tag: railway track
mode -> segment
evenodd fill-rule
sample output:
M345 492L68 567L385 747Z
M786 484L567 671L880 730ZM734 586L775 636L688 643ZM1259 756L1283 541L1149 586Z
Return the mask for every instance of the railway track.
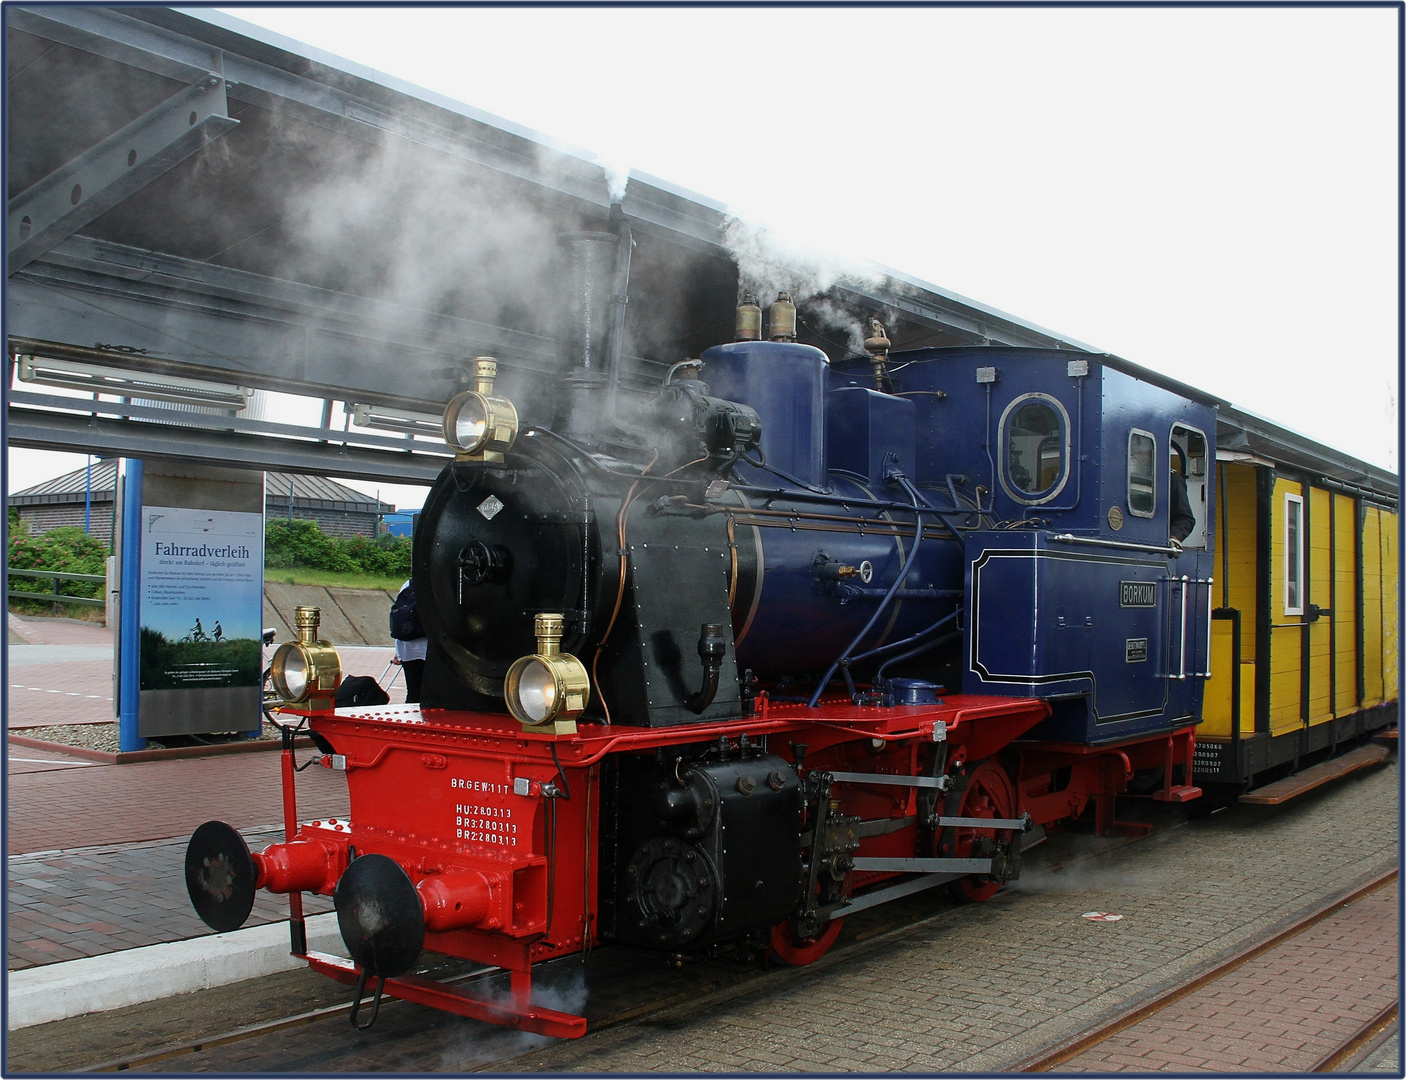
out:
M1126 1032L1134 1038L1138 1028L1155 1029L1159 1016L1174 1005L1204 990L1214 988L1231 974L1250 962L1270 955L1307 931L1370 895L1398 881L1398 871L1393 869L1345 895L1335 897L1263 940L1240 951L1213 968L1064 1041L1011 1067L1013 1072L1047 1072L1072 1063L1074 1068L1079 1068L1078 1059ZM1395 1023L1399 1009L1399 1000L1385 1007L1329 1052L1322 1055L1306 1072L1334 1072L1350 1062ZM1107 1064L1092 1065L1088 1068L1106 1072Z
M934 914L915 918L909 911L897 916L871 916L857 932L836 944L817 964L805 968L765 967L756 963L745 966L714 962L699 966L709 968L709 977L689 982L686 989L664 994L649 993L644 1001L628 994L622 1004L589 1014L589 1030L593 1034L729 990L743 990L765 976L783 984L819 967L839 963L921 926L952 916L956 908L949 906ZM73 1070L78 1073L144 1071L160 1065L187 1068L205 1054L211 1061L231 1046L298 1029L326 1025L335 1032L333 1041L341 1039L352 1004L348 1001L236 1028L198 1039ZM492 981L502 975L499 968L481 967L441 981L457 984ZM381 1025L416 1007L398 999L386 998L381 1007ZM595 951L592 961L619 962L621 950L602 948ZM504 1055L479 1064L478 1068L490 1068L525 1052L521 1046ZM551 1041L543 1037L521 1036L540 1045ZM577 956L555 962L581 964ZM622 968L633 966L634 960L624 960ZM902 911L904 905L890 905ZM648 978L636 975L636 982Z
M719 961L699 966L709 971L706 978L689 982L686 989L665 993L623 995L626 1000L589 1015L590 1030L593 1034L729 990L742 991L764 977L784 984L815 970L844 962L929 924L960 915L962 905L945 904L934 913L931 896L921 895L852 917L846 933L817 964L798 968L729 965ZM351 1001L301 1011L155 1049L65 1071L89 1073L212 1068L223 1069L219 1062L234 1046L281 1034L325 1025L332 1043L342 1042ZM1142 838L1122 837L1098 841L1095 850L1061 854L1043 861L1042 869L1051 873L1098 861ZM477 967L438 977L446 983L464 984L491 982L502 974L499 968ZM381 1007L381 1025L415 1009L402 1000L387 997ZM518 1046L477 1066L488 1069L522 1054L525 1048ZM619 962L620 950L597 949L591 961ZM1156 832L1165 832L1184 823L1175 818L1154 828ZM581 962L575 957L555 962L559 965ZM622 970L638 966L630 959L621 964ZM546 1044L546 1038L522 1036ZM635 981L650 981L636 972Z
M377 1027L368 1033L354 1033L347 1023L348 1001L279 1014L264 1022L226 1028L212 1020L209 1035L63 1071L306 1071L315 1073L372 1068L475 1070L533 1069L534 1056L545 1053L548 1067L565 1053L589 1057L594 1040L552 1045L550 1040L503 1029L492 1029L387 998ZM943 936L964 925L971 913L946 904L935 910L932 900L914 899L907 907L902 902L851 917L837 946L816 964L799 970L711 961L692 966L686 984L670 971L642 966L638 954L616 949L597 949L586 970L592 986L588 1014L592 1036L635 1038L640 1031L666 1030L708 998L708 1008L727 1009L726 1002L746 994L785 995L804 980L831 968L841 975L848 965L864 964L864 955L901 942L928 926ZM1045 851L1039 869L1049 872L1076 868L1093 870L1125 842L1115 841L1080 854ZM1379 1017L1322 1067L1328 1072L1371 1051L1376 1034L1393 1021ZM1314 911L1319 920L1395 878L1390 873L1348 897L1333 897ZM448 977L492 981L496 969L472 968ZM1312 926L1312 916L1274 935L1279 942ZM1274 945L1263 941L1232 959L1243 964ZM1019 893L1004 894L1012 908L997 917L1016 919L1021 909ZM1164 837L1182 826L1168 820L1159 831ZM580 958L569 958L572 973L580 980ZM241 1011L226 1004L223 1017Z

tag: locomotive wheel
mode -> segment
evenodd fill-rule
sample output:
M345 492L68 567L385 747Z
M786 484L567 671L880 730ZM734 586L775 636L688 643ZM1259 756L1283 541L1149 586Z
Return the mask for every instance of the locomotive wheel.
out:
M771 954L789 966L806 966L820 959L831 947L840 934L844 918L832 918L815 936L805 937L797 934L794 927L794 920L788 918L772 927L768 935ZM850 893L850 880L847 875L842 884L820 884L817 889L820 904L831 903Z
M1004 769L996 762L987 760L969 773L964 784L949 796L947 814L954 817L1013 818L1016 799L1013 787ZM973 828L954 828L949 839L944 841L945 856L956 858L981 857L973 853L988 840L1010 841L1011 831ZM948 887L952 897L960 902L982 902L990 899L1000 889L1001 881L989 875L971 875L952 882Z
M815 962L829 950L838 936L844 920L840 917L830 920L817 936L806 938L796 937L789 919L772 927L769 939L771 951L778 959L791 966L805 966Z

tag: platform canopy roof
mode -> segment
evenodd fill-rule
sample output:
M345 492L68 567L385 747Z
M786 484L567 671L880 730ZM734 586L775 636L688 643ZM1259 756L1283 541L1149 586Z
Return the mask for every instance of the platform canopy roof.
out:
M6 8L9 110L9 331L12 353L34 352L134 370L435 413L453 393L455 365L481 353L499 358L504 391L532 400L562 368L565 251L559 234L608 229L612 199L606 172L590 154L456 102L327 55L289 51L289 41L212 10L11 5ZM723 206L654 178L633 173L621 200L635 237L622 374L625 390L655 385L669 365L729 338L740 280L733 223ZM337 432L321 443L246 417L188 421L204 429L159 430L149 401L91 416L36 420L22 391L11 407L11 441L20 444L161 456L206 456L225 462L375 478L424 479L444 460L399 438ZM896 346L985 343L1078 347L1032 324L896 273L878 273L825 290L859 323L870 314L885 318ZM819 327L802 336L837 357L850 351L842 331ZM805 292L807 267L775 265L776 286Z
M468 359L489 354L500 360L500 389L540 424L571 357L562 314L569 306L565 233L612 229L610 177L592 154L366 68L304 47L212 9L6 5L9 217L7 325L10 355L109 371L104 399L85 398L82 412L44 383L19 383L9 397L9 439L13 445L186 460L386 481L429 481L447 460L442 442L353 424L333 401L432 417L440 413ZM667 366L730 338L738 289L790 290L801 305L801 339L837 358L853 354L864 318L883 318L895 349L986 343L1081 350L1088 346L930 284L881 268L832 282L788 255L758 256L751 235L719 203L635 172L618 198L634 238L621 374L625 394L656 387ZM178 407L123 383L130 379L216 384L220 399L247 389L292 392L325 401L321 423L282 423L263 418L257 394L245 409ZM824 319L821 304L851 320L848 326Z

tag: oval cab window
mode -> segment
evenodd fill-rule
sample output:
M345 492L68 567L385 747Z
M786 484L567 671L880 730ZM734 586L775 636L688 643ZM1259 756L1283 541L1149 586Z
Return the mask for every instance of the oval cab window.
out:
M1068 418L1059 401L1044 395L1029 394L1011 403L1002 419L1004 434L1001 444L1004 459L1001 479L1008 494L1022 502L1035 503L1046 501L1058 493L1066 478Z

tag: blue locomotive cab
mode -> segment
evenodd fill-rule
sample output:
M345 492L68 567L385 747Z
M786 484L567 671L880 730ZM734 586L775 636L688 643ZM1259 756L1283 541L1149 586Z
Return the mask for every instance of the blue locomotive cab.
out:
M893 395L918 401L917 476L924 487L965 485L983 510L982 527L965 533L965 602L962 691L1050 699L1054 712L1032 735L1066 742L1107 743L1193 723L1200 713L1202 680L1208 676L1213 522L1214 407L1189 389L1110 357L1071 352L987 347L892 355Z

